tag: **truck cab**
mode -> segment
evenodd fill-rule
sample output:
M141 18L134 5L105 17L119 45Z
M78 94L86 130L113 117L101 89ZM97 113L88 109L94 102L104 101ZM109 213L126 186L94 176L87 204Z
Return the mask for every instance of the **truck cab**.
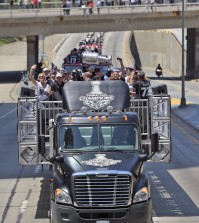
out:
M169 109L170 97L164 95L155 97L148 100L144 99L134 100L130 98L128 85L122 81L86 81L84 82L70 82L63 87L63 102L38 102L33 99L19 99L18 111L19 117L19 163L28 165L37 164L47 164L52 166L52 177L50 187L50 218L52 223L69 222L113 223L120 222L151 222L152 203L149 180L142 165L146 161L170 161L170 128ZM29 101L29 118L24 116L27 112L27 101ZM29 127L28 135L24 134Z

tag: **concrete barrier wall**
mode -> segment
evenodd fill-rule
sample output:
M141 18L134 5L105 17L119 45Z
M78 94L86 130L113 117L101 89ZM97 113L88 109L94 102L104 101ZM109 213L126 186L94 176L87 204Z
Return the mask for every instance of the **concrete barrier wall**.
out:
M133 45L137 47L138 54L133 53L134 49L131 48L133 56L134 56L135 60L138 60L135 58L139 58L143 67L147 67L153 69L155 69L158 63L160 63L164 71L168 71L167 72L179 74L179 76L181 76L182 60L182 53L181 44L178 40L173 33L165 31L136 31L132 34L135 36L130 40L132 41L136 41L130 45ZM185 71L186 69L186 49L184 53Z

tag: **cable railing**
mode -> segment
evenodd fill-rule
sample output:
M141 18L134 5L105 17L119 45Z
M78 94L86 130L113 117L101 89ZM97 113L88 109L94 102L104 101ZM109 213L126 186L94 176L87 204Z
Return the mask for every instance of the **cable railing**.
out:
M71 7L70 10L69 14L66 15L65 11L63 11L67 8L62 8L60 3L50 2L52 3L42 3L42 8L30 8L26 9L22 8L10 8L8 3L1 3L0 6L0 18L5 18L36 17L67 16L90 15L102 15L117 14L121 14L126 13L124 14L140 13L163 12L178 11L182 11L182 2L170 4L165 3L163 4L150 4L144 3L141 5L131 5L127 4L123 5L107 6L96 7L95 5L92 9L89 7ZM199 6L199 3L195 2L197 3L186 3L185 6L185 11L191 11L198 10ZM4 6L8 6L7 11L6 8L1 8L2 4Z

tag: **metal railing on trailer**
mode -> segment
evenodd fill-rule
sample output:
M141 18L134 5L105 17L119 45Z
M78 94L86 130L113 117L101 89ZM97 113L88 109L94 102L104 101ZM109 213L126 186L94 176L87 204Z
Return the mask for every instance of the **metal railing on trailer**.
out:
M49 121L53 119L57 113L63 113L62 101L44 101L40 102L35 98L19 98L18 103L18 131L19 153L19 163L23 165L30 165L46 163L46 157L49 157L49 140L50 136L49 131ZM160 147L160 152L156 153L151 159L155 161L160 161L160 160L168 162L170 159L171 134L170 127L170 96L153 96L148 99L131 99L131 104L127 111L133 111L138 113L140 120L142 140L142 145L149 150L151 149L150 144L150 137L151 133L158 132L160 137L159 145ZM45 135L47 149L45 154L41 153L38 147L38 136L41 134Z
M159 151L155 153L155 154L152 158L153 161L160 161L169 162L171 158L171 101L170 96L163 96L159 95L161 96L153 96L151 99L150 114L151 112L151 133L159 133Z
M159 95L155 96L148 97L150 98L148 99L136 99L132 98L130 107L126 110L136 112L139 114L141 128L142 144L143 147L146 151L146 153L148 149L150 154L151 152L151 143L150 139L151 133L159 133L159 152L155 152L157 153L151 158L154 161L162 161L166 162L170 161L171 157L170 151L171 145L171 132L170 119L171 115L170 96L164 95Z

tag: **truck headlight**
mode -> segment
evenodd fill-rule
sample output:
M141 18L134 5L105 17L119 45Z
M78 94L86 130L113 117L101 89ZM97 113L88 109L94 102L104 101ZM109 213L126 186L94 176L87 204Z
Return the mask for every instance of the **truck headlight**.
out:
M133 203L134 203L146 201L149 199L150 195L149 189L146 187L141 188L134 196L133 201Z
M68 204L72 204L71 198L70 197L68 193L61 189L56 189L55 192L55 202L57 203Z

